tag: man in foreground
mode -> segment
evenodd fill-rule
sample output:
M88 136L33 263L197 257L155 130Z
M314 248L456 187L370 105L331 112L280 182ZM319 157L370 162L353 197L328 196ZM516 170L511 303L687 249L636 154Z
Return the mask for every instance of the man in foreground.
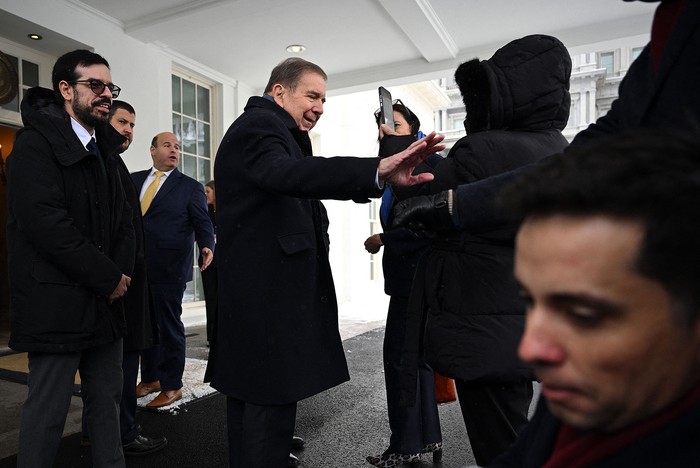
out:
M700 277L700 211L696 208L700 193L700 141L679 133L649 131L602 140L591 146L554 159L517 180L504 194L505 206L525 217L517 237L515 273L528 305L526 327L519 349L520 358L532 365L542 385L542 396L535 415L512 448L490 466L545 467L700 466L700 447L697 443L697 428L700 423Z
M415 166L431 154L442 149L441 138L431 134L395 156L384 158L314 158L308 133L322 115L326 92L326 75L318 65L293 57L274 68L263 96L250 98L243 114L231 125L220 146L215 163L215 178L217 186L217 250L219 257L219 314L206 377L216 389L227 395L230 466L250 468L282 467L287 464L294 430L297 402L348 380L349 376L338 328L337 303L323 230L322 208L319 199L362 199L380 195L384 183L404 185L431 180L431 174L411 175Z
M119 408L122 384L122 338L125 326L121 299L129 286L135 255L131 213L120 181L115 154L124 140L108 123L110 105L121 89L113 84L108 63L103 57L86 50L76 50L60 57L52 69L53 91L37 87L27 91L22 103L22 116L25 127L18 133L12 154L8 157L8 194L9 216L7 229L11 302L11 333L9 347L29 354L28 396L23 408L19 440L18 467L51 467L60 442L73 390L76 371L80 372L93 464L102 467L124 467L124 462L119 427Z

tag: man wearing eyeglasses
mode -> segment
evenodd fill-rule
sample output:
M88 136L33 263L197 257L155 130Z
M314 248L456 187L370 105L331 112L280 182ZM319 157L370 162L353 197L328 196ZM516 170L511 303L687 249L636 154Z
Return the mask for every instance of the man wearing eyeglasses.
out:
M7 230L9 257L11 308L11 333L9 346L16 351L29 352L28 396L23 409L19 440L18 467L52 467L60 441L74 386L75 374L79 370L94 466L125 467L118 419L122 385L122 337L125 325L121 298L128 289L135 256L134 229L114 155L125 140L108 122L110 106L121 90L112 83L108 62L101 56L86 50L77 50L59 57L52 71L53 90L37 87L27 91L21 105L24 128L18 133L14 148L8 159L8 194L9 216Z

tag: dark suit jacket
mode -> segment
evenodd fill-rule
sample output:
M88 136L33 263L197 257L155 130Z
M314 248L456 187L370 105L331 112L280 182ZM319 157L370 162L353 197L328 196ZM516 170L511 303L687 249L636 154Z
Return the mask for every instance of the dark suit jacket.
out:
M216 157L215 176L217 191L217 245L219 285L219 309L216 337L211 347L206 379L211 379L212 386L226 395L260 405L283 404L295 402L348 380L349 376L339 333L336 297L323 232L322 209L318 200L323 198L352 199L380 195L375 186L378 158L331 158L311 157L311 143L307 133L298 130L294 121L284 109L262 97L251 97L242 114L227 131Z
M145 243L145 254L148 278L151 284L165 283L182 284L192 280L193 272L193 247L195 240L200 249L207 247L214 251L214 233L212 224L208 214L206 199L202 184L175 169L167 178L157 193L143 219L143 224ZM139 194L151 169L131 174Z

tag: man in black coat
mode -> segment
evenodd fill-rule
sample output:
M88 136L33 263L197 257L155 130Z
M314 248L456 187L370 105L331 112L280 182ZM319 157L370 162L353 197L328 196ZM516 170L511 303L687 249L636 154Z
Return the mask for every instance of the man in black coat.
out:
M94 464L107 467L124 467L119 425L119 407L122 383L122 336L124 332L124 317L121 299L129 286L135 255L131 212L120 181L115 153L124 140L107 122L112 99L119 94L119 88L112 83L109 65L103 57L86 50L77 50L64 55L55 62L52 75L53 91L36 87L27 91L22 103L22 115L25 128L18 133L13 151L8 159L8 194L9 216L7 229L11 303L11 349L29 352L28 396L23 409L19 441L18 467L52 466L60 441L73 390L76 371L80 371Z
M318 65L293 57L281 63L273 70L263 97L250 97L243 114L230 126L216 156L215 177L217 188L217 254L219 258L219 314L206 377L216 389L227 395L230 467L280 467L286 465L292 441L297 402L348 380L349 376L338 328L337 304L322 226L322 209L319 198L362 199L379 195L384 182L403 185L430 180L430 175L411 176L413 169L422 159L443 148L437 144L443 139L432 134L398 155L380 160L376 158L313 158L309 131L321 116L326 92L326 75Z
M651 40L630 67L619 88L619 97L614 102L609 112L578 134L571 144L571 148L588 144L601 136L618 133L631 128L695 128L700 120L700 62L696 59L700 53L700 2L688 0L662 0L656 11L651 30ZM509 223L503 212L496 209L495 201L502 188L521 172L530 170L531 166L471 184L464 185L453 191L453 204L450 210L441 205L436 209L435 202L446 197L446 193L430 196L418 197L397 206L398 213L394 220L397 225L405 225L412 221L419 221L425 226L457 228L469 232L476 232Z
M139 364L140 351L150 347L157 342L157 334L156 321L151 308L144 253L144 235L139 200L139 191L133 183L128 169L120 154L129 148L133 138L133 130L135 126L135 109L124 101L114 100L110 112L110 124L126 139L119 149L119 154L114 157L118 160L119 173L128 202L132 210L132 222L134 226L136 245L136 256L130 288L123 300L127 327L127 332L124 338L123 355L123 385L120 409L120 420L123 448L125 455L143 455L164 449L168 440L164 437L153 438L141 435L140 425L135 423L135 416L137 404L136 386Z
M517 235L515 273L528 306L526 328L518 350L521 358L532 365L543 390L535 415L511 449L489 467L581 467L700 466L700 448L697 431L700 418L700 297L697 286L700 281L700 211L696 208L700 193L700 143L695 132L647 130L602 138L589 146L572 149L570 157L554 158L520 178L503 194L509 209L525 218Z

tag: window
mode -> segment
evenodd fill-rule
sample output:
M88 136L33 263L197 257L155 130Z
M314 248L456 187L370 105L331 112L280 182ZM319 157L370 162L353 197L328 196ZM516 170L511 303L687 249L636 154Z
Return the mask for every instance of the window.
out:
M178 169L185 174L204 184L213 178L211 130L211 86L173 74L171 78L172 82L172 130L180 142L180 149L181 155ZM199 250L195 244L194 250L193 281L187 284L183 299L183 303L195 302L204 300L200 271L198 266Z
M10 102L0 107L1 108L9 111L16 112L20 112L20 103L25 91L29 88L39 86L39 65L35 63L7 54L5 54L18 72L20 86L18 95Z
M600 54L599 61L600 59L600 67L606 69L608 75L613 74L614 70L614 52L605 52Z
M212 179L212 160L210 96L211 92L210 88L186 79L176 75L172 75L172 91L173 131L180 141L181 149L181 156L179 168L183 173L197 180L203 184Z
M369 214L370 236L383 232L382 231L379 214L380 209L381 199L371 199L369 206ZM380 281L383 279L382 270L381 255L379 254L370 255L370 270L369 272L371 281ZM383 248L379 250L382 252Z
M631 54L631 59L632 61L636 60L643 50L643 47L636 47L632 49Z

